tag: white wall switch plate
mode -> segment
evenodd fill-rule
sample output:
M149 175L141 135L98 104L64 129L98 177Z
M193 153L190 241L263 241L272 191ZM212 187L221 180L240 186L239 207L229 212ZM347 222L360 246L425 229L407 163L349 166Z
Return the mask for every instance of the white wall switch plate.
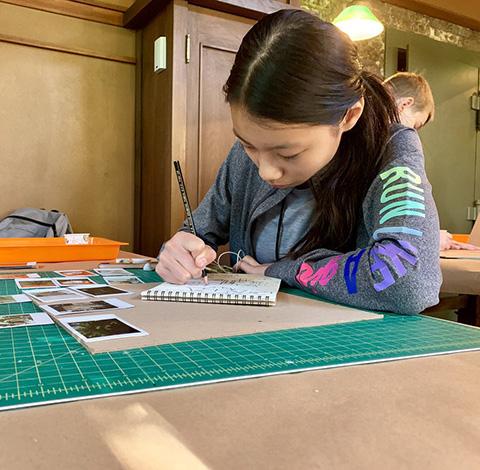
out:
M166 36L161 36L154 41L154 72L159 73L167 68L166 45Z

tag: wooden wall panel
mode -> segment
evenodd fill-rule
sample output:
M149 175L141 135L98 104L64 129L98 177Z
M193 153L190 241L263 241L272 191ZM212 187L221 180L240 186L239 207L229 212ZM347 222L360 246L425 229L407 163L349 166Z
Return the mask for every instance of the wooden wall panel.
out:
M135 57L135 32L121 28L93 22L86 21L22 7L6 4L0 2L0 34L15 36L30 40L37 40L67 47L86 49L107 55Z
M1 2L36 10L44 11L64 16L77 18L117 26L121 26L123 22L123 12L116 9L105 8L105 5L100 6L93 4L87 4L70 0L1 0Z
M219 168L226 157L235 140L232 130L230 107L225 100L225 96L222 89L234 63L236 51L220 47L213 44L201 44L199 71L200 79L199 90L200 96L198 124L199 149L198 156L198 175L197 202L201 201L214 182Z
M133 237L134 137L135 65L0 42L0 62L2 66L2 79L0 85L0 161L2 188L0 203L0 217L19 207L42 207L63 210L68 214L76 231L86 231L98 236L104 236L132 243ZM135 34L117 27L108 26L2 4L0 11L0 34L6 31L32 39L43 30L42 38L49 37L61 46L89 45L92 50L116 52L122 55L135 55ZM8 22L1 13L9 8ZM81 39L81 30L88 38Z

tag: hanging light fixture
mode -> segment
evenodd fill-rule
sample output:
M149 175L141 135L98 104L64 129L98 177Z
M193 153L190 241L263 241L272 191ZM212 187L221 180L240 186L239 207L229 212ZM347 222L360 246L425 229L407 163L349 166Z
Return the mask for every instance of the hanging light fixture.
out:
M372 38L382 33L384 29L384 26L366 5L357 4L348 7L341 12L333 21L336 26L350 36L353 41L363 40Z

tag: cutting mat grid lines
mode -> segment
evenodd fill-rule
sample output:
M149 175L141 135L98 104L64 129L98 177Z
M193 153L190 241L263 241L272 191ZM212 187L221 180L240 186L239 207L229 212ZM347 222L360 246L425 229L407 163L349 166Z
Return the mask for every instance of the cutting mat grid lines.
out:
M331 367L464 350L480 349L480 330L462 325L420 316L413 317L386 315L383 319L277 331L223 338L216 338L92 355L73 338L55 325L13 328L0 330L0 410L20 406L29 406L92 397L151 390L295 371ZM154 273L139 273L140 277L148 282L156 281ZM16 305L24 311L30 304Z

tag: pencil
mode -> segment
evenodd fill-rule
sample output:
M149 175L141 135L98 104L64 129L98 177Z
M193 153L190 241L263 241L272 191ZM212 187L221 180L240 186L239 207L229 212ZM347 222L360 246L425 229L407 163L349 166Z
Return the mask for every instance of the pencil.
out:
M173 162L177 178L186 216L190 231L193 235L197 236L196 230L190 205L187 193L181 168L179 160ZM206 269L202 269L202 277L206 285L208 283L208 279Z

